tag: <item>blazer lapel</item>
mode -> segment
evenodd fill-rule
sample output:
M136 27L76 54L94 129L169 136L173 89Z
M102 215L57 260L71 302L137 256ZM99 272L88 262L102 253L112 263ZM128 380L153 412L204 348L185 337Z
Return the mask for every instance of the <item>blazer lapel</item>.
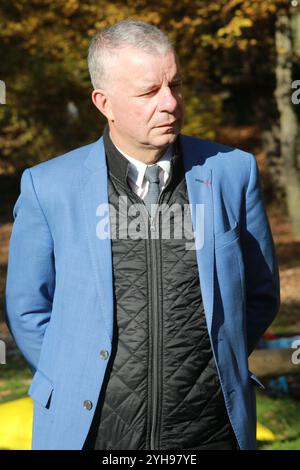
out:
M212 170L205 165L205 161L200 153L199 142L181 137L181 143L189 201L191 209L192 222L195 239L197 260L201 290L202 294L208 329L211 332L213 309L214 277L214 235L212 185Z
M112 264L112 250L111 246L108 204L108 189L107 170L104 147L102 138L93 144L85 162L86 170L83 174L81 180L81 191L82 201L85 217L85 222L94 276L99 295L103 319L110 341L112 341L113 329L113 287ZM100 231L99 227L105 229ZM106 223L103 223L104 219Z

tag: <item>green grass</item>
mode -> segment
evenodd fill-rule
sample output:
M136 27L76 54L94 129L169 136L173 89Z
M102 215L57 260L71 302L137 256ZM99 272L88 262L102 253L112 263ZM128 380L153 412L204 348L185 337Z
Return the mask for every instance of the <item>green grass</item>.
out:
M277 441L271 442L258 442L258 450L300 450L300 402L290 398L271 398L262 392L257 392L257 416L260 423L268 428L276 435L280 437ZM24 359L18 355L7 358L7 365L0 365L0 403L2 403L27 396L27 392L32 379L31 373Z
M258 449L263 450L300 450L300 402L290 398L271 398L262 393L258 392L257 395L257 416L260 423L270 429L274 434L279 436L281 439L269 443L263 442L258 443Z
M27 396L27 392L32 379L32 375L24 359L18 355L7 357L7 364L0 365L0 403L2 403L20 398Z
M295 303L291 303L287 305L283 304L280 309L279 313L268 330L270 332L278 336L291 335L298 335L300 331L300 314L299 316L300 308L300 304L296 302Z

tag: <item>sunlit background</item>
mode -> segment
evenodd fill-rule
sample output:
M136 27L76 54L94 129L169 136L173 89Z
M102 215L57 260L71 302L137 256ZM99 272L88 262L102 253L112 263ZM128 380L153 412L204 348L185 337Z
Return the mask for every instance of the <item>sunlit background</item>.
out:
M279 258L282 292L282 303L280 313L251 359L251 364L266 386L265 392L257 392L259 425L257 437L259 449L300 449L300 365L291 361L292 345L300 336L300 50L300 5L298 1L254 0L182 0L178 2L163 0L106 1L101 0L1 0L0 9L0 238L1 300L4 295L9 238L12 225L12 209L19 192L20 175L25 168L97 139L101 134L105 122L90 102L91 89L86 60L88 44L97 29L129 17L144 20L156 25L168 34L175 44L183 69L186 120L183 132L243 149L255 153L260 168L265 200ZM8 332L3 320L3 302L1 302L0 338L6 346L6 364L0 364L0 449L30 449L32 410L31 399L26 396L31 379L31 374ZM263 348L267 353L260 357Z

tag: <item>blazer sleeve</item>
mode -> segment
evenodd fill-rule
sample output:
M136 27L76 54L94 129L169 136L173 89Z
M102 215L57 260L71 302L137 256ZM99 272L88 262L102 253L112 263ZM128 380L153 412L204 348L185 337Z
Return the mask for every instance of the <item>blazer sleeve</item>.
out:
M242 227L241 240L245 271L246 295L246 319L248 354L252 352L262 335L269 326L278 312L280 303L280 292L279 275L274 244L263 200L260 178L256 160L254 156L250 154L250 166L248 186L246 192L246 199L244 219Z
M22 174L21 183L21 191L13 210L14 222L10 240L8 266L5 296L5 314L8 327L18 346L28 362L33 372L37 369L43 338L50 319L55 286L55 269L53 245L53 241L48 224L39 202L34 186L30 169L26 169Z

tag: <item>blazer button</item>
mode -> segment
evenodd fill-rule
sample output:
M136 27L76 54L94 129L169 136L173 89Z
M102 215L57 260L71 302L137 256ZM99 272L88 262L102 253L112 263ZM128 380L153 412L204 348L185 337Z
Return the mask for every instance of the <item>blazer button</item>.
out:
M83 403L83 407L87 410L91 410L93 406L92 402L89 400L85 400Z
M109 352L106 350L101 350L100 353L100 358L104 360L108 359L109 355Z

